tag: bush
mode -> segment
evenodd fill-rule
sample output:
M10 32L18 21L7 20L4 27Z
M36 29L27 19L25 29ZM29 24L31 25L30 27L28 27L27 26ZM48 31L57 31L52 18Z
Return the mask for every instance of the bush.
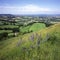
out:
M6 32L2 32L4 33L0 33L0 40L4 39L5 37L5 40L8 36L8 33Z
M19 32L19 28L13 28L13 32Z

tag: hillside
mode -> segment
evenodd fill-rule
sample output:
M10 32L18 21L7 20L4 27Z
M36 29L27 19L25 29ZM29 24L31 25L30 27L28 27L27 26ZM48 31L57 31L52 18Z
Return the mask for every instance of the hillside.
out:
M28 33L23 35L20 35L16 37L1 41L0 42L0 60L60 60L60 23L56 24L52 26L48 27L44 29L39 30L41 31L36 31L32 33Z

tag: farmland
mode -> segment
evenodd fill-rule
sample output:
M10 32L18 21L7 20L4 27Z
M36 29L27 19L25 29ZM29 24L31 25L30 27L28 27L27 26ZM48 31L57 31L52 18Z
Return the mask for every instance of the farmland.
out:
M19 17L14 17L14 19L10 17L12 20L11 22L11 20L7 20L8 18L9 17L5 18L0 18L1 23L0 28L0 60L60 60L60 22L58 23L56 22L59 22L55 20L54 22L53 17L50 22L50 18L47 22L47 20L43 20L48 17L43 17L41 21L40 19L42 18L37 17L39 18L35 17L28 17L22 16L24 17L20 17L18 18ZM46 24L49 26L44 25ZM4 20L1 20L2 19Z
M23 27L21 27L21 32L28 32L33 31L37 31L46 27L44 23L34 23L34 24Z

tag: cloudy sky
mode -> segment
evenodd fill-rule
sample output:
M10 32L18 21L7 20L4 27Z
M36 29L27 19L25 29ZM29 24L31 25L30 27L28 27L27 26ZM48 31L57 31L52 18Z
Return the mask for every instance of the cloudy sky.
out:
M0 0L0 14L60 14L60 0Z

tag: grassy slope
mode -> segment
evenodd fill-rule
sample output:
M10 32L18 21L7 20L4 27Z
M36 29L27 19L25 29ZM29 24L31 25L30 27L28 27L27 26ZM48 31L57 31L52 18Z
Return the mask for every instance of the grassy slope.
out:
M60 46L59 48L60 44L60 23L55 25L54 25L45 29L43 29L37 32L35 32L34 33L35 39L36 37L35 34L38 33L39 36L41 34L43 39L44 39L47 33L51 36L50 40L42 44L41 43L39 48L37 47L36 47L32 49L30 48L31 44L32 46L36 46L36 38L35 41L33 42L31 42L28 37L33 34L33 33L22 35L24 36L20 36L13 38L3 41L0 41L0 60L34 60L32 59L37 60L38 60L40 56L40 60L60 60ZM20 37L24 37L22 39L22 45L21 42L19 46L16 46L20 39ZM27 48L27 50L23 50L26 48ZM54 41L55 36L56 38ZM51 38L54 37L53 39Z

